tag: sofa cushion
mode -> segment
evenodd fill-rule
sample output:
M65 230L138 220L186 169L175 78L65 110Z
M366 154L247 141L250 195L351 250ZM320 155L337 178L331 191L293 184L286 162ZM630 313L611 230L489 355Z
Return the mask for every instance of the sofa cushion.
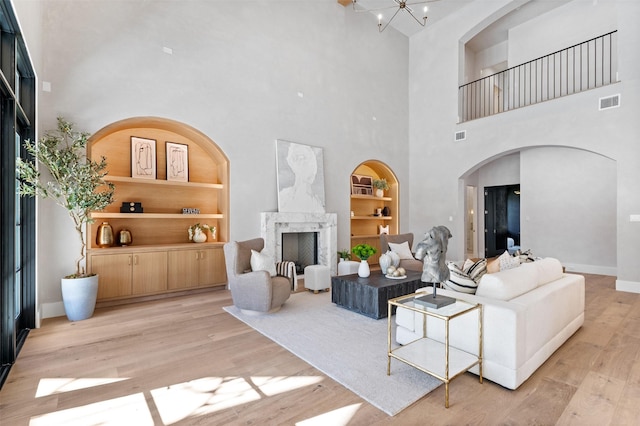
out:
M560 261L554 258L545 258L536 261L532 263L538 270L538 286L543 285L555 280L560 279L563 275L563 270Z
M477 287L477 283L471 278L453 262L448 262L447 266L450 272L450 276L449 279L442 283L444 288L463 293L475 294Z
M407 241L401 243L395 243L389 242L388 244L391 251L395 252L399 256L401 260L404 259L414 259L414 257L410 247Z
M516 268L506 270L490 274L485 274L481 279L477 287L476 295L493 299L502 300L510 300L516 297L532 290L538 286L538 270L534 263L523 264Z
M252 249L251 252L251 258L250 262L252 271L267 271L274 278L277 274L275 263L273 257L264 251L260 252Z

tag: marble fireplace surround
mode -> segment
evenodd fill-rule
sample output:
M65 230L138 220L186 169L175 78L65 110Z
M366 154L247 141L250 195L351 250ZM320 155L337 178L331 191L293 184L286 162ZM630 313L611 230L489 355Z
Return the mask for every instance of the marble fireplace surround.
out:
M318 263L329 267L332 276L336 275L337 271L337 213L332 213L261 212L261 236L265 241L265 249L274 256L276 262L282 261L282 233L318 232Z

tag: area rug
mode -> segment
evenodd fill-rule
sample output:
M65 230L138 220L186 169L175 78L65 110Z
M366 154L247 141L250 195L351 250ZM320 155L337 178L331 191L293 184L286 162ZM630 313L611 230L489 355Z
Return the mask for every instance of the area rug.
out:
M246 315L234 306L224 307L226 311L299 357L376 407L392 417L439 386L442 382L395 359L391 360L391 375L387 376L387 319L374 320L332 304L329 292L316 294L308 292L294 293L277 313L266 315Z

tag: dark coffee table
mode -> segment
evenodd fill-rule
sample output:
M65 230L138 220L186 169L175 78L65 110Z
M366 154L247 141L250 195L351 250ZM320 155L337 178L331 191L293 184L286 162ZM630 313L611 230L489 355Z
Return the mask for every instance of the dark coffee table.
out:
M407 271L406 279L393 279L387 278L379 271L372 271L370 277L362 278L355 274L332 277L332 302L344 308L375 319L385 318L388 314L387 301L393 298L414 293L416 289L430 285L421 281L422 272ZM395 305L392 312L395 313Z

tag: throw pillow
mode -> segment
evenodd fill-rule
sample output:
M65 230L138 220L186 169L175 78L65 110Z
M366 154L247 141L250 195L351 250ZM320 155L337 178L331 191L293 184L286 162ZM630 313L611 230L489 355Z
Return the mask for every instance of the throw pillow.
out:
M473 260L467 259L463 266L463 271L472 279L477 283L480 279L487 271L487 259L481 259L474 262Z
M393 252L397 253L400 259L415 259L412 252L407 241L406 241L402 243L388 243L389 247Z
M500 267L500 271L511 269L519 266L520 265L520 261L519 257L514 257L509 254L508 251L506 251L501 255L498 257Z
M495 273L500 271L500 264L498 256L487 260L487 265L486 272L489 273Z
M465 293L471 294L475 294L477 287L477 283L471 278L453 262L448 262L447 266L450 272L450 278L443 283L444 288L455 291Z
M273 277L277 275L274 259L268 253L263 250L262 252L258 252L252 249L251 252L251 258L250 262L252 271L266 271Z

